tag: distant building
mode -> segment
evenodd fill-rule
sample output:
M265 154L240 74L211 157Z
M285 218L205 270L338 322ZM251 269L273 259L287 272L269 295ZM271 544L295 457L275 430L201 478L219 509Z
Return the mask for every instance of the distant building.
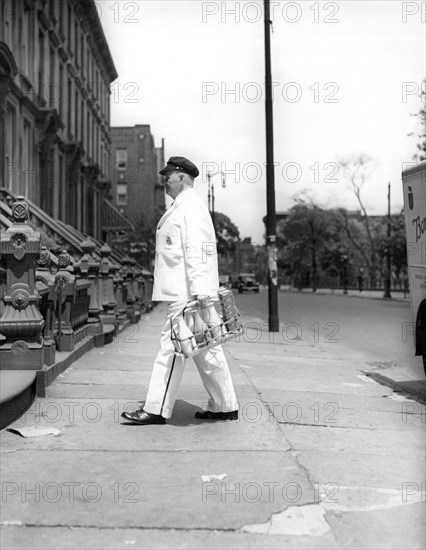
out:
M138 124L132 127L111 127L112 144L111 149L114 162L114 169L112 173L112 200L119 211L136 226L144 220L148 221L158 217L158 213L165 208L165 194L158 171L164 166L164 139L160 148L155 147L154 137L151 133L149 124Z
M96 8L94 0L0 0L0 186L29 199L51 216L97 238L106 238L108 232L128 227L128 223L106 201L110 186L110 84L118 77ZM108 228L102 221L108 217Z

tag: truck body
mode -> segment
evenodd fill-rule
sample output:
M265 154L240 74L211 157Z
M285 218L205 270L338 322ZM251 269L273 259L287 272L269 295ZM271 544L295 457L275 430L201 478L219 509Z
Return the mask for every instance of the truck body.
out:
M423 357L423 363L426 370L426 160L402 171L402 182L403 186L407 252L408 272L411 308L414 329L415 347L415 355Z

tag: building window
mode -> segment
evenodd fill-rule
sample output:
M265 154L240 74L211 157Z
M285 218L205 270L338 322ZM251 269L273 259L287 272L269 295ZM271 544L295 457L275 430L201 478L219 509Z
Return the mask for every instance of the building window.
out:
M62 5L61 13L58 12L59 18L59 30L62 35L63 35L65 26L65 22L66 14L67 10L63 8L65 7Z
M52 21L57 21L56 16L57 15L56 8L56 4L55 0L50 0L49 5L49 15Z
M9 190L16 191L14 188L14 177L16 157L16 112L11 106L7 106L5 117L5 180L6 186Z
M121 182L117 184L117 205L126 205L127 203L127 183Z
M94 59L92 55L91 62L92 67L91 70L91 80L92 92L93 96L95 94L94 90L95 86L95 70Z
M45 52L44 48L45 42L45 38L43 33L39 32L39 70L38 75L39 95L44 99L43 94L44 96L44 79L45 73L44 69L45 59Z
M24 119L24 128L23 139L24 143L23 154L24 155L23 162L23 169L22 173L23 185L23 192L26 197L34 201L33 190L33 176L34 174L32 165L33 159L32 129L31 124L28 120Z
M12 48L12 23L14 14L14 10L16 10L16 6L12 3L8 4L5 2L1 2L2 11L2 15L1 20L4 21L4 39L7 44Z
M64 76L63 66L60 62L59 69L59 86L57 91L58 95L59 109L59 114L62 122L63 118L63 102L64 104L63 98Z
M74 22L74 50L75 60L77 64L78 62L78 47L79 43L78 36L78 23L76 19Z
M96 147L95 140L95 120L93 116L92 119L92 123L91 142L91 158L94 163L95 160L95 145Z
M127 149L117 149L116 152L116 165L118 170L126 170L127 168Z
M88 85L91 86L91 71L90 54L90 50L89 45L86 50L87 59L86 61L87 73L87 77Z
M85 63L84 65L85 57L84 36L82 35L81 35L80 50L81 58L80 62L81 66L81 70L82 76L84 76L85 70Z
M80 132L80 140L82 145L85 150L87 150L87 144L84 144L85 134L84 128L85 116L85 105L83 99L81 101L81 122L80 127L81 125Z
M90 133L90 113L89 109L87 109L86 114L86 143L85 150L88 157L89 155Z
M49 85L49 105L52 109L55 105L57 91L56 89L55 72L55 51L51 48L49 49L50 59L50 72L49 76L50 80Z
M70 53L72 49L72 8L70 2L68 5L68 13L67 28L68 26L67 35L68 49Z
M73 135L71 126L72 120L72 111L71 107L72 103L72 84L70 79L68 77L68 84L67 88L68 92L67 103L67 124L68 136L69 136Z
M26 12L27 32L27 60L26 64L29 78L32 83L34 80L34 70L35 62L34 64L35 52L35 42L34 35L35 37L34 28L34 12L31 8Z
M74 115L74 123L73 134L76 140L78 140L79 117L79 95L77 90L75 90L75 100L74 104L75 108Z
M65 202L66 198L66 194L64 191L65 187L64 176L64 156L60 154L59 157L59 187L60 191L59 196L59 219L65 221L66 209L66 204Z

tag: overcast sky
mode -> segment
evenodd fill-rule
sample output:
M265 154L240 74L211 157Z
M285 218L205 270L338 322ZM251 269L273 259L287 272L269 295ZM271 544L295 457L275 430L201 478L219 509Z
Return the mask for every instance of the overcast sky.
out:
M341 206L356 210L356 201L338 169L337 157L363 152L377 160L377 167L365 188L365 199L372 214L385 214L387 207L387 183L392 183L392 211L400 210L403 203L400 175L403 163L411 161L416 141L406 135L421 128L418 120L412 116L421 106L419 95L425 72L425 2L363 1L316 2L312 1L287 2L271 1L273 19L272 50L272 76L274 83L274 118L276 211L288 210L294 203L294 196L306 189L324 206ZM226 188L222 188L220 175L215 176L216 210L227 214L238 227L242 237L249 236L257 243L263 242L264 229L262 218L266 213L266 178L265 159L263 1L222 2L142 0L137 2L97 0L99 14L119 76L112 88L111 121L112 126L150 124L158 146L165 137L166 156L183 155L196 163L202 173L196 180L196 189L207 203L206 170L227 172Z

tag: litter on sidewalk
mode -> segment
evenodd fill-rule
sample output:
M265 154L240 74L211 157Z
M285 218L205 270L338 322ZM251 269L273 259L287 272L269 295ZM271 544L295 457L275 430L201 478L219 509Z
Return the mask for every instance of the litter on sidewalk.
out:
M41 426L35 425L37 426L32 426L17 428L9 428L7 431L21 435L23 437L27 438L46 435L58 435L62 432L56 428L45 426Z
M225 474L221 474L215 475L216 474L210 475L202 475L202 482L221 481L227 477L227 474L223 473Z

